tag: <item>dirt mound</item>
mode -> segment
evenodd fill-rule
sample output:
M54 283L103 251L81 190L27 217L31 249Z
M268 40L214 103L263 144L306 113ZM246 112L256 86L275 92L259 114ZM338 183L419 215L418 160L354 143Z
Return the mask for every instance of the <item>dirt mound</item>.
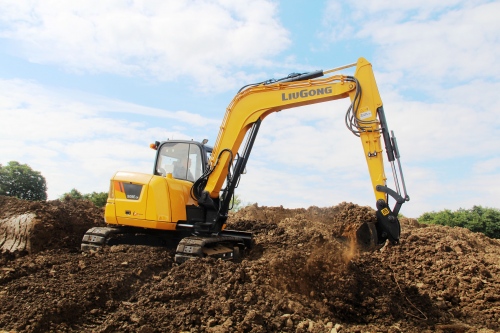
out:
M256 244L239 263L202 259L178 265L173 262L174 253L171 249L136 246L114 246L92 253L80 254L69 241L27 255L9 259L0 264L0 329L25 332L203 332L492 332L500 330L500 241L459 228L421 226L415 219L403 219L402 245L394 247L388 246L374 253L359 253L338 238L350 225L374 218L374 210L348 203L329 208L287 209L280 207L248 207L230 217L229 227L254 232ZM18 206L9 208L15 216L34 211L39 222L60 220L67 224L66 236L80 240L84 231L77 230L85 216L81 203L70 203L83 214L68 215L76 218L57 218L67 203L61 203L60 210L48 203L44 212L21 207L30 204L17 201ZM90 215L88 220L98 224Z
M26 201L11 197L0 196L0 253L7 255L30 253L36 253L44 250L65 248L79 249L82 236L85 231L93 226L104 225L102 209L97 208L90 201L68 198L63 201L58 200L43 202Z

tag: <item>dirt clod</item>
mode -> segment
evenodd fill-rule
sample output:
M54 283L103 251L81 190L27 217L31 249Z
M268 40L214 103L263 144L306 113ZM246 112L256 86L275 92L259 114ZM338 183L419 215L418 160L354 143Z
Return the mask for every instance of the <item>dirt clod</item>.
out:
M16 332L352 332L492 332L500 330L500 242L464 229L421 225L414 219L403 219L401 245L384 247L373 253L363 253L339 239L352 225L375 218L373 209L348 203L326 208L291 209L250 206L231 216L229 222L229 228L255 232L255 246L236 263L208 258L175 264L172 248L118 245L87 253L77 251L85 229L102 224L102 211L88 202L76 200L33 203L0 196L0 229L3 239L25 239L24 245L14 248L13 241L2 249L0 264L0 330ZM30 228L20 228L30 215ZM18 228L12 219L16 216L26 216L17 220Z

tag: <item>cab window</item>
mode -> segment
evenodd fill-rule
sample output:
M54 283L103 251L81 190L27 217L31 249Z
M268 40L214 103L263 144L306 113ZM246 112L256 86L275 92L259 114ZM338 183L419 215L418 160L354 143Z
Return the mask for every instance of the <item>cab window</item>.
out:
M170 173L172 174L173 178L187 180L193 182L201 176L202 172L202 160L201 151L198 145L187 143L178 143L166 142L161 147L157 162L156 169L157 174L160 175L165 176Z

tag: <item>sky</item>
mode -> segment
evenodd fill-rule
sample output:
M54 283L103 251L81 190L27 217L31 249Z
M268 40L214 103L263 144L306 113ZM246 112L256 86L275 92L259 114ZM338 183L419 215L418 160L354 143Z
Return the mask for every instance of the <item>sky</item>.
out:
M108 191L110 179L117 170L152 173L155 155L148 144L168 139L208 140L213 146L227 106L242 86L272 78L281 78L291 73L333 68L352 63L362 56L372 63L389 126L396 134L409 200L400 211L405 216L418 217L425 212L481 206L500 208L500 127L500 65L500 1L456 0L389 1L384 0L335 1L281 0L196 0L190 1L168 0L44 0L0 0L0 164L17 161L41 172L47 181L49 199L56 199L74 187L83 193ZM287 110L269 116L263 122L244 175L236 192L244 203L291 208L315 206L333 206L344 201L375 207L375 201L360 140L347 130L343 120L350 101L340 100ZM394 188L390 164L385 164L389 187Z

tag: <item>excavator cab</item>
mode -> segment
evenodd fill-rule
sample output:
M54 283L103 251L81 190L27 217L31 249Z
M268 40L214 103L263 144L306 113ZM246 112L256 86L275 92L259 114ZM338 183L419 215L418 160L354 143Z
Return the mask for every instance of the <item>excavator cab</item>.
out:
M185 142L167 141L159 145L154 173L164 177L171 173L173 178L190 181L193 182L201 176L207 163L206 157L207 155L206 148L195 142Z

